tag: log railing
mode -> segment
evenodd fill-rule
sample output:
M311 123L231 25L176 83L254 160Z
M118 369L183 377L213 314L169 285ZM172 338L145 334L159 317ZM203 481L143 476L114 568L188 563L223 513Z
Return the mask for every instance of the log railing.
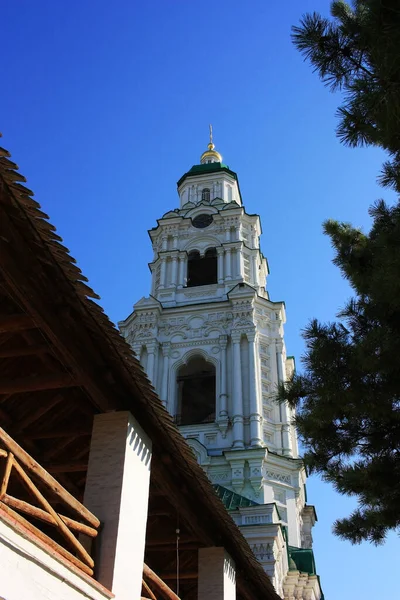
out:
M180 600L179 596L177 596L161 578L144 563L143 568L142 593L142 600Z
M93 575L94 561L75 534L84 534L91 538L97 537L100 521L62 486L9 436L4 430L0 427L0 508L13 520L24 527L37 538L45 543L88 575ZM38 520L54 528L57 535L55 540L32 524L27 518ZM33 503L18 498L8 493L12 487L18 490L25 489L28 493L27 499L32 499ZM70 512L75 518L69 517L55 510L45 495L64 507L63 511Z

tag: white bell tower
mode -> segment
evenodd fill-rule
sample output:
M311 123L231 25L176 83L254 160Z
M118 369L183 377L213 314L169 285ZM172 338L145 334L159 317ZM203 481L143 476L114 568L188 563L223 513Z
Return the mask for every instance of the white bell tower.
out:
M278 404L273 400L277 384L286 380L294 370L294 359L287 356L284 340L285 307L283 302L272 302L266 289L268 266L260 247L261 224L259 216L247 213L243 204L237 176L222 160L214 145L210 126L210 143L197 164L178 180L179 207L166 213L149 232L153 247L151 295L137 302L131 315L119 324L121 331L135 351L164 404L185 437L262 564L272 578L278 593L284 598L289 574L293 577L297 550L312 553L311 529L316 519L314 508L306 504L305 473L298 455L296 431L291 422L293 415L288 406ZM321 598L315 573L308 574L315 599Z

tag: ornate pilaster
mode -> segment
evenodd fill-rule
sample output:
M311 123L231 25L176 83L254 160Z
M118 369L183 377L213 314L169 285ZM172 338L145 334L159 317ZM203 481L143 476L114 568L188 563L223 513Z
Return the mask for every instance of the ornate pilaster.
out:
M147 375L150 380L153 384L154 386L154 373L155 359L155 355L158 344L156 341L151 341L146 344L147 354L148 352L147 365L147 370L146 368Z
M220 246L216 248L218 260L218 283L221 284L224 282L224 250L223 246Z
M250 414L250 445L253 447L260 447L262 444L261 428L262 424L262 411L260 407L260 401L258 395L258 390L257 381L255 348L256 344L256 335L255 331L245 333L248 340L249 364L249 392Z
M175 287L177 286L177 282L178 274L177 276L178 268L178 252L176 251L172 253L171 254L172 265L171 274L171 285Z
M161 395L161 399L165 407L167 407L168 401L168 388L169 366L169 361L170 349L171 345L170 342L164 342L162 345L163 363L162 380Z
M242 457L232 457L231 453L228 459L231 467L231 484L234 491L240 494L245 484L244 469L245 463L245 459Z
M244 274L243 253L242 248L242 244L236 248L236 262L237 274L236 278L239 279L243 279Z
M229 281L230 280L232 279L231 270L231 248L226 246L225 251L225 280Z
M220 365L220 406L219 415L217 422L223 438L225 439L229 424L227 405L227 336L223 335L219 337L220 357L221 355Z
M187 256L185 252L181 252L178 256L179 263L178 264L178 289L184 288L186 269L186 256Z
M161 263L160 268L160 280L159 289L163 289L165 287L166 275L166 257L164 254L160 259Z
M290 426L290 413L288 403L280 404L281 413L282 429L282 435L283 455L292 456L292 448ZM276 351L278 374L278 378L280 384L285 381L284 371L283 354L283 344L279 340L276 344Z
M249 477L251 485L255 492L257 497L263 484L263 468L268 454L266 449L263 448L258 450L254 450L249 453L248 460L249 467L250 471L250 475Z
M252 253L251 258L252 270L253 280L253 284L256 286L260 285L259 284L258 272L257 265L257 255L254 253Z
M241 331L234 331L231 335L233 346L233 389L232 393L233 399L233 448L244 448L243 410L242 389L242 378L241 355L240 343L241 339Z

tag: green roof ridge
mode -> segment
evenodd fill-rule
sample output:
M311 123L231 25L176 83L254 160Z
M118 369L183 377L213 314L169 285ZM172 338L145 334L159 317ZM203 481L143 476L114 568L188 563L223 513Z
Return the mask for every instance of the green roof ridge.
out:
M222 501L224 505L227 510L235 510L240 507L258 506L258 503L243 496L218 484L212 484L218 496Z
M194 176L197 174L218 172L219 171L224 171L232 175L237 181L237 174L229 169L229 166L223 163L215 162L211 163L206 163L198 165L193 165L190 170L181 177L177 183L178 188L188 176Z

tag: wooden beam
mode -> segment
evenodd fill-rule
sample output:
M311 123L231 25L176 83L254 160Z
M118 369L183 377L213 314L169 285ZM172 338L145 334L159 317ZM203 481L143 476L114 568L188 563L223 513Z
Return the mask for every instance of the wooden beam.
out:
M57 455L61 452L67 447L74 442L74 438L63 437L53 442L50 448L42 454L43 459L44 463L48 464L52 461L57 461ZM71 462L75 461L75 457L74 457L69 454L69 458L71 458Z
M174 543L164 544L155 546L146 544L146 552L167 552L171 551L176 552L176 542ZM179 551L192 550L197 550L205 545L198 543L183 543L179 542Z
M148 516L150 517L163 516L169 517L173 516L176 512L171 506L171 510L161 509L157 509L151 510L148 512Z
M21 357L42 354L47 353L51 351L49 346L45 344L41 344L31 345L24 344L13 348L8 348L0 349L0 358L8 358Z
M24 378L12 379L0 379L0 394L13 394L47 390L73 387L80 386L81 382L68 373L53 373L53 374L34 376Z
M79 472L86 471L88 465L87 461L85 462L77 463L73 462L67 463L55 463L46 465L46 468L49 473L57 474L58 473L64 473Z
M0 333L5 333L23 331L31 329L37 328L37 326L32 319L32 318L25 314L13 314L9 315L0 315Z
M6 494L1 500L5 504L34 518L38 519L51 525L57 527L49 513L24 501L20 500L10 495ZM70 529L89 536L93 538L98 535L98 531L91 527L85 525L64 515L60 514L59 515L61 519Z
M78 501L53 478L48 472L27 453L0 427L0 438L2 442L29 471L34 472L61 502L63 502L72 509L82 518L95 528L99 527L100 523L99 519Z
M23 435L27 438L31 440L42 439L49 439L70 438L74 438L87 436L91 436L92 430L90 429L76 428L72 428L67 428L57 429L46 431L28 431Z
M14 458L13 454L9 451L7 458L1 484L0 493L0 501L6 493L12 468L13 466Z
M13 465L16 470L28 489L33 495L36 500L41 504L44 510L46 510L53 519L56 525L59 529L64 538L68 541L71 546L80 557L90 568L94 568L94 562L93 560L87 551L64 523L58 514L36 486L18 462L19 461L14 461Z
M175 549L176 547L176 532L172 533L170 539L162 538L164 539L149 539L146 543L146 548L151 548L155 546L163 547L168 546L175 542ZM196 543L198 548L201 544L197 539L183 536L180 536L180 544L191 543Z
M56 394L53 398L47 401L39 403L35 409L29 411L29 412L25 418L18 421L17 426L15 430L19 432L29 427L36 421L64 399L61 394Z
M179 579L197 579L198 577L198 573L197 571L194 571L190 572L180 572L179 575ZM162 573L160 576L161 579L172 580L176 580L177 578L177 573L172 572L170 573Z
M157 600L156 596L154 594L150 588L147 584L143 578L142 580L142 586L146 593L149 600Z
M164 598L164 600L180 600L178 596L167 586L164 581L145 564L143 566L143 578L147 580L152 585L156 592Z
M0 407L0 422L7 426L8 430L12 433L17 435L19 440L23 442L27 449L35 455L39 461L41 458L41 454L34 442L28 438L25 434L18 434L18 432L14 432L12 420L8 413ZM71 494L71 497L76 499L82 497L82 491L65 475L60 473L58 477L59 483L65 487L68 494ZM9 436L7 437L23 452L22 448ZM2 436L2 432L6 433L0 427L0 440ZM25 453L28 458L32 458L26 453Z

